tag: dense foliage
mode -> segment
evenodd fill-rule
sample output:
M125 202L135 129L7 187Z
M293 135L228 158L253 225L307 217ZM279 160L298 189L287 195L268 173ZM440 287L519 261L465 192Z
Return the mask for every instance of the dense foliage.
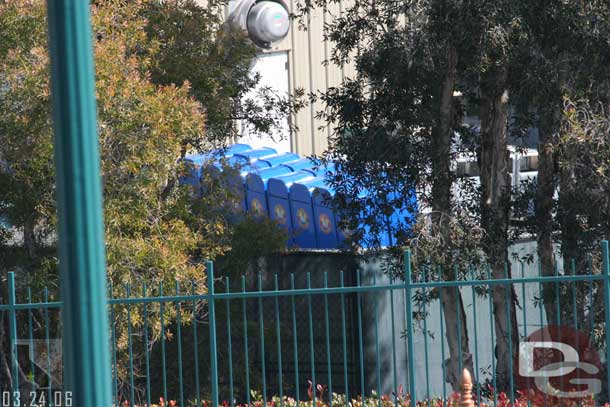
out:
M224 48L231 33L222 32L217 13L200 8L192 2L128 2L108 0L96 2L92 8L95 49L98 116L105 208L108 273L115 283L142 281L156 284L162 281L200 279L204 276L196 259L213 259L230 250L234 226L227 221L226 213L232 206L217 203L237 199L216 180L209 179L206 197L193 202L189 189L181 187L177 181L183 169L178 159L187 151L215 146L224 141L212 129L221 123L231 126L231 114L212 113L215 119L209 119L210 107L239 103L239 98L256 84L247 71L253 52L251 45L235 33L230 41L231 49ZM0 10L0 55L0 105L6 113L0 118L1 156L0 186L3 192L0 202L0 213L15 229L3 229L5 243L22 235L29 270L53 270L56 259L40 252L54 244L55 216L54 181L45 9L43 1L17 2L6 3ZM215 69L208 71L191 69L187 76L186 67L205 65L186 58L189 54L174 44L181 41L201 48L193 54L204 60L208 55ZM196 32L170 31L181 24L196 28ZM182 67L180 72L168 73L170 66ZM271 250L277 250L281 245L269 244ZM44 274L31 273L41 279ZM195 35L199 35L200 41L194 42Z
M610 92L608 77L610 12L607 2L418 0L399 2L392 0L357 0L344 7L342 14L326 25L326 36L334 43L331 60L338 64L354 64L357 73L339 86L319 95L327 109L321 113L332 130L327 157L339 160L339 173L331 177L338 194L336 202L351 219L351 228L359 229L356 238L391 227L395 245L412 245L417 263L433 262L444 268L446 280L460 275L451 271L458 258L487 262L495 279L512 275L508 263L511 238L519 236L523 226L538 239L538 254L543 275L551 275L556 268L556 257L583 262L602 236L608 233L604 220L610 216L601 198L606 155L597 153L606 147L607 133L593 140L574 125L562 125L565 97L607 103ZM502 390L508 386L509 337L513 337L512 350L518 349L516 324L507 314L516 314L515 295L500 287L492 289L496 337L497 379ZM513 187L508 146L513 151L537 147L539 159L538 182ZM411 232L404 223L390 224L385 217L409 204L408 189L400 186L406 181L416 189L425 214ZM467 332L460 342L454 332L447 330L449 351L447 380L457 389L456 355L462 352L464 360L470 360ZM443 305L447 327L465 318L458 292L447 288ZM479 185L459 178L457 161L460 157L475 162ZM315 8L327 8L332 0L299 1L301 17ZM548 320L556 320L551 296L545 291L543 299ZM510 222L517 215L526 221L517 227ZM561 252L555 255L552 245L561 242ZM380 243L372 237L368 243Z
M220 146L224 141L219 132L232 126L232 115L242 107L242 96L257 84L247 71L254 50L241 34L225 32L220 24L220 4L210 6L212 11L206 11L191 1L159 2L147 1L98 0L92 6L98 123L104 208L107 273L115 295L124 294L127 285L148 285L151 293L159 294L160 284L173 288L179 283L199 293L206 293L205 260L218 258L230 252L235 259L233 267L245 267L249 257L284 250L286 235L271 221L256 221L235 211L236 195L225 185L222 175L205 178L206 195L198 199L191 189L178 183L184 169L180 159L187 152ZM31 286L35 294L43 287L57 285L55 173L53 162L53 144L45 0L17 1L0 3L0 117L0 218L6 222L0 223L0 297L6 292L4 272L17 270L19 283ZM120 353L127 347L126 314L117 315L117 341ZM196 62L177 43L190 44L198 50ZM152 341L160 335L159 319L151 321ZM0 349L7 347L6 329L0 327ZM177 314L175 308L169 305L164 311L168 321ZM138 309L131 314L133 326L142 324ZM271 102L272 110L281 115L277 100ZM214 69L207 71L202 66L209 60ZM169 66L181 67L181 71L169 73ZM6 369L1 369L0 382L9 382L3 376ZM245 232L256 244L242 239ZM182 24L190 29L178 30ZM1 325L7 321L3 314Z

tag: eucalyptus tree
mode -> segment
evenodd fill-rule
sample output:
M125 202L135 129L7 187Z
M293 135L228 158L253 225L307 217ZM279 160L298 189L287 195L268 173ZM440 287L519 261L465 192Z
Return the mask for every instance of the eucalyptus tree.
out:
M421 263L437 249L435 261L445 266L445 278L449 278L447 266L457 259L447 253L475 253L466 246L475 241L456 231L456 227L479 232L481 245L494 278L511 277L508 255L511 213L515 210L510 175L509 136L518 136L533 128L538 129L540 165L536 193L536 219L532 230L537 234L539 255L544 275L554 272L552 237L556 222L560 224L563 256L573 258L587 240L581 214L587 214L591 231L596 229L591 207L576 204L585 196L577 186L574 168L559 156L558 141L565 94L599 100L608 96L608 6L605 2L523 1L425 1L357 0L348 4L327 26L327 37L335 44L331 60L337 64L354 63L357 74L321 96L328 110L320 113L333 129L329 153L339 160L341 172L333 181L339 194L337 202L355 221L349 226L366 225L356 237L373 235L387 226L384 216L406 205L408 190L396 187L406 180L417 187L424 207L431 209L430 224L418 224L409 236L402 223L396 229L394 244L411 243ZM496 372L499 388L508 389L510 360L517 348L516 297L511 287L496 287L491 290L494 304ZM480 170L480 189L470 197L452 195L455 178L449 163L469 140L475 146ZM470 132L461 125L461 106L453 95L456 90L462 91L471 105L479 105L480 131ZM443 296L447 327L463 316L458 292L446 291ZM452 362L468 354L467 340L461 350L451 346L457 339L455 332L447 331L450 352L448 380L455 386ZM303 14L315 7L329 8L330 0L310 0L301 5ZM556 318L547 289L543 297L549 321ZM479 201L470 207L474 219L463 216L464 201ZM552 198L560 182L559 203ZM478 222L482 231L471 227Z
M258 255L281 250L285 244L285 235L272 222L229 222L226 208L218 202L233 202L238 198L215 180L203 198L194 200L188 188L176 182L185 169L178 159L189 149L213 147L219 143L218 136L207 132L211 123L219 123L221 117L231 122L229 113L208 120L206 107L193 97L194 91L201 99L222 101L231 107L232 88L245 87L246 79L224 77L221 69L206 74L207 87L192 88L187 78L173 77L175 82L155 83L150 72L161 65L156 56L164 42L145 30L152 21L145 18L150 3L115 0L98 0L92 6L91 15L94 40L96 87L108 278L113 283L114 295L124 295L123 284L173 285L177 280L187 284L194 282L198 293L205 292L206 281L202 260L216 258L230 252L233 257L241 258L240 248L259 249ZM0 271L17 270L19 282L30 284L33 292L46 285L53 287L57 282L55 178L45 0L26 1L14 0L0 4L0 122L0 214L12 227L0 223ZM231 49L221 51L227 64L249 65L250 45L235 38ZM201 40L208 44L215 42L214 20L199 12L197 21L188 20L189 24L211 25ZM127 324L123 314L118 314L116 324L119 351L124 353L127 340ZM7 318L2 314L0 330L0 354L8 354ZM9 362L4 357L0 362L0 384L10 383ZM150 316L151 340L160 336L159 320ZM171 12L179 14L180 3L171 3ZM168 21L160 20L155 27L162 31ZM28 381L27 371L20 371L22 384ZM176 311L166 307L167 318L175 317ZM248 72L237 69L237 75L249 76ZM176 34L173 41L187 41ZM176 16L170 23L177 23L181 20ZM14 238L21 230L23 239ZM118 373L125 377L126 369Z
M413 247L417 269L441 274L440 278L451 279L463 273L477 253L476 239L465 238L464 230L479 231L475 221L459 208L462 203L452 195L454 179L450 163L457 153L458 140L471 137L461 120L462 107L455 95L461 74L476 56L471 38L475 33L453 22L473 19L473 9L458 1L405 1L385 0L377 1L358 0L345 4L342 12L326 26L326 37L334 44L330 61L339 65L353 63L356 67L355 77L346 77L342 84L319 96L327 109L320 114L333 129L328 154L336 163L337 170L331 181L337 191L336 203L344 212L356 240L363 239L370 245L381 245L379 235L390 228L392 245L399 246L409 243ZM448 381L455 390L459 388L460 364L473 368L463 303L459 290L445 287L439 294L445 317L449 357L445 362ZM412 230L406 218L387 220L396 211L409 211L413 187L417 190L421 208L430 211L430 220L424 219ZM304 17L313 7L327 7L329 2L323 1L302 3L300 11ZM452 328L459 325L463 328L459 331Z
M339 196L337 204L347 210L351 217L366 225L361 236L387 227L383 217L408 204L408 190L396 187L405 183L417 187L422 206L430 210L430 222L424 220L414 228L415 235L406 233L404 223L394 230L397 245L408 243L414 247L418 265L423 269L438 263L443 279L455 279L477 259L479 243L495 279L510 276L508 265L508 235L511 188L508 167L508 133L510 69L515 47L520 41L521 29L515 3L507 1L398 1L386 0L371 2L362 0L349 3L338 17L327 25L327 37L335 44L331 60L337 64L354 63L357 75L321 96L328 110L322 113L334 130L329 153L339 160L341 172L333 179ZM492 291L496 337L496 374L498 386L506 390L509 381L510 349L516 350L518 337L515 317L514 294L509 287L494 287ZM467 331L454 329L458 324L466 328L463 305L458 289L443 289L440 294L447 330L450 357L447 361L447 380L456 390L459 386L459 364L472 367ZM454 195L455 176L450 164L467 144L478 145L481 187L472 197ZM480 106L481 130L475 133L464 126L462 120L463 106L454 95L459 90L472 99L474 94ZM301 11L306 14L312 6L328 7L327 1L322 0L314 3L306 2ZM478 200L474 212L465 210L466 201Z
M515 47L519 45L522 29L515 1L497 1L495 2L476 2L480 12L471 22L478 26L478 37L472 38L477 44L476 56L465 77L464 85L471 93L478 94L480 110L479 157L480 179L480 202L479 211L481 226L484 231L482 246L492 277L498 279L511 277L510 263L508 258L509 240L509 225L511 206L511 181L508 144L508 126L510 105L511 101L509 83L512 59ZM493 305L495 336L496 340L495 349L496 366L495 373L496 382L499 389L508 390L511 376L511 364L518 346L519 339L516 320L515 293L512 286L497 285L490 288Z
M574 261L575 265L582 261L579 273L602 273L602 265L598 254L600 241L610 236L610 114L608 102L592 101L586 99L572 100L566 98L559 128L556 134L555 153L559 177L569 176L569 181L559 180L560 189L568 182L573 185L569 191L559 190L559 212L568 210L577 221L574 225L571 218L567 225L563 225L565 215L559 217L558 222L561 227L561 236L568 231L577 234L568 244L575 244L579 255ZM577 301L576 314L568 307L558 307L557 321L576 321L581 326L590 329L598 346L603 347L608 328L605 323L604 291L600 289L591 294L589 285L580 285L577 289ZM561 295L568 287L560 287ZM593 252L597 255L584 258ZM569 268L570 263L563 263Z
M562 130L565 97L595 101L608 101L610 77L607 67L610 63L610 47L607 41L610 34L610 10L606 2L529 1L520 3L520 13L524 29L521 44L514 54L511 87L514 97L515 129L536 128L538 136L538 176L533 188L535 200L535 219L531 219L530 231L537 235L537 249L543 275L554 275L556 267L553 245L555 241L561 241L561 253L567 265L574 260L578 270L584 270L587 254L594 250L599 238L594 225L582 221L588 212L597 211L599 207L591 206L590 185L576 181L573 165L566 165L564 145L568 136ZM555 297L551 286L544 288L543 300L548 321L557 321ZM580 164L591 169L592 162Z

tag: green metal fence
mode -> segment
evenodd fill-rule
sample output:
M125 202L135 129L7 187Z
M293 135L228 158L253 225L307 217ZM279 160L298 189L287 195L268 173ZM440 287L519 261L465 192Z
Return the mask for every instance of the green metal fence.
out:
M440 269L427 266L413 271L407 250L403 276L364 276L359 272L317 273L243 276L236 281L215 277L212 263L207 264L208 290L203 294L193 285L184 290L176 281L175 287L124 287L125 296L110 298L108 306L111 324L112 386L115 404L150 405L160 398L176 400L178 406L227 405L276 402L282 406L289 400L329 402L331 393L343 394L332 403L337 406L361 396L374 398L379 405L405 404L409 393L418 399L450 398L452 390L446 382L448 368L443 361L450 355L446 333L468 331L471 360L459 360L459 366L472 368L478 402L497 401L498 391L490 392L490 387L505 391L510 399L518 398L517 367L511 359L509 380L503 388L497 382L494 348L499 336L494 327L494 304L489 291L495 287L513 287L517 308L507 307L508 325L516 321L518 338L507 338L509 343L518 343L534 330L549 324L568 325L593 337L602 355L604 386L597 400L607 400L609 357L605 328L610 320L610 274L607 242L602 243L601 255L578 269L573 261L562 272L558 267L554 276L543 277L531 271L540 269L538 265L512 267L513 278L491 279L488 268L470 268L457 274L456 281L443 281ZM8 316L10 345L10 380L0 384L3 393L20 392L20 400L30 402L30 394L46 402L31 405L67 405L67 396L61 392L63 384L61 363L54 351L61 336L61 302L51 300L48 288L39 293L16 285L13 272L8 274L8 302L0 305L0 312ZM446 287L459 288L466 313L466 325L447 326L439 302ZM541 300L550 292L554 297L556 321L548 321Z

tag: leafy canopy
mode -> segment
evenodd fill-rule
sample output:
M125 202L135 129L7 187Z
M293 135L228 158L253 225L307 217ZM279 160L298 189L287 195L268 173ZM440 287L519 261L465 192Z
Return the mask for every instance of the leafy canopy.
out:
M192 2L161 3L142 1L99 0L92 5L99 138L101 154L108 275L118 288L124 283L148 283L152 288L163 282L172 287L174 279L197 282L198 291L206 289L201 259L213 259L230 251L237 226L228 222L226 210L218 207L218 203L238 199L218 182L211 184L202 200L193 200L190 189L180 186L178 178L184 170L178 159L190 150L209 148L218 144L218 137L210 133L210 121L230 125L230 115L218 115L202 104L201 99L211 105L234 104L232 88L253 86L243 81L249 75L241 69L247 66L251 55L247 44L236 42L233 49L223 49L223 34L218 34L214 15L192 7ZM19 233L27 250L23 267L40 273L28 273L42 283L48 280L48 272L55 273L57 259L44 248L54 246L56 217L48 58L45 2L41 0L10 1L0 6L0 107L4 114L0 118L0 191L0 215L16 228L4 230L5 241L19 239ZM205 34L197 45L199 58L216 58L216 69L203 78L196 76L203 70L196 71L189 77L179 72L169 75L169 66L192 66L185 54L172 48L173 42L186 40L170 28L183 23L192 28L198 22L198 34ZM273 224L256 225L258 235L267 239L269 251L281 250L285 239ZM236 66L234 75L227 77L222 74L220 55L226 58L223 63ZM199 13L184 21L178 17L188 15L191 11ZM167 12L172 18L160 17ZM193 88L189 79L199 87Z

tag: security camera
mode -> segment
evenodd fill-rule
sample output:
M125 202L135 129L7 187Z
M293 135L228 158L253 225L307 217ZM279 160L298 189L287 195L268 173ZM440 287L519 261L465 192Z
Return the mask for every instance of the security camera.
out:
M246 31L254 44L263 49L268 49L287 36L290 28L290 19L288 5L282 0L237 0L234 10L229 14L229 22L234 26Z

